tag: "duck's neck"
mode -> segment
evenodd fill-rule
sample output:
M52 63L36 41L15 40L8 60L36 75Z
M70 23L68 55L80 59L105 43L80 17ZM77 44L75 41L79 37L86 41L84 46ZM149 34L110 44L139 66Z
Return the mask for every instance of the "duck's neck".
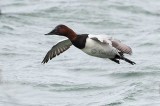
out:
M70 30L67 35L66 37L67 37L72 41L74 41L76 39L77 35L73 30Z

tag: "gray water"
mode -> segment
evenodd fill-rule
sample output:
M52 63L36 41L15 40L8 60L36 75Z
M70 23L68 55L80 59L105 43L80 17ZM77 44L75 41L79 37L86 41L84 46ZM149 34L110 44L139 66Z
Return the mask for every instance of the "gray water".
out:
M0 0L0 7L1 11L0 20L0 79L0 106L160 106L160 66L159 62L160 56L160 0L79 0ZM44 36L44 34L50 32L57 24L64 24L70 27L78 33L105 34L109 35L122 41L131 46L133 50L133 55L127 57L135 61L137 64L133 66L122 61L120 65L116 64L111 61L89 56L84 53L73 46L67 51L50 61L44 65L40 63L49 49L60 40L64 39L64 37L54 36Z

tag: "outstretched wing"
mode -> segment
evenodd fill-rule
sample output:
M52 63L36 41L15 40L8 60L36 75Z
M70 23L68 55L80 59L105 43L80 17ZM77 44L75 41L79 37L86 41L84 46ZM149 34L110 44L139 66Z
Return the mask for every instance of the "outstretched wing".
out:
M114 47L123 53L130 54L131 56L132 52L132 49L128 46L122 43L118 40L114 39L112 39L111 41L112 43L113 48Z
M51 51L50 49L44 58L42 62L44 65L46 63L53 58L62 53L68 49L69 49L72 44L70 40L68 39L64 40L59 42L51 48Z

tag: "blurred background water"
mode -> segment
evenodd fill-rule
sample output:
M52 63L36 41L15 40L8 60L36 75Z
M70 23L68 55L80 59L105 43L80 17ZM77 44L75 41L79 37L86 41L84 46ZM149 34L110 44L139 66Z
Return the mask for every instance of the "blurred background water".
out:
M0 106L160 106L160 67L159 63L160 55L160 1L158 0L80 0L0 0L0 7L1 11L0 20L0 87ZM133 66L122 61L120 65L114 63L110 61L89 56L74 47L72 47L61 55L55 58L45 65L41 64L42 59L50 48L60 40L65 38L57 36L44 36L44 34L50 32L57 24L66 24L78 33L105 34L109 35L121 40L133 48L133 56L126 56L135 61L137 64Z

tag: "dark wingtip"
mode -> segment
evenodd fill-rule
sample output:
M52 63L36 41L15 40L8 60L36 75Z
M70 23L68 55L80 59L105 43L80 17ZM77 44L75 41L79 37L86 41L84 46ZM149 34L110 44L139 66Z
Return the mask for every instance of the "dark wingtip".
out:
M45 64L49 61L45 59L40 63Z
M41 64L45 64L46 63L42 61Z
M48 62L48 61L45 57L41 63L44 64Z
M41 64L45 64L44 60L43 62L42 60Z

